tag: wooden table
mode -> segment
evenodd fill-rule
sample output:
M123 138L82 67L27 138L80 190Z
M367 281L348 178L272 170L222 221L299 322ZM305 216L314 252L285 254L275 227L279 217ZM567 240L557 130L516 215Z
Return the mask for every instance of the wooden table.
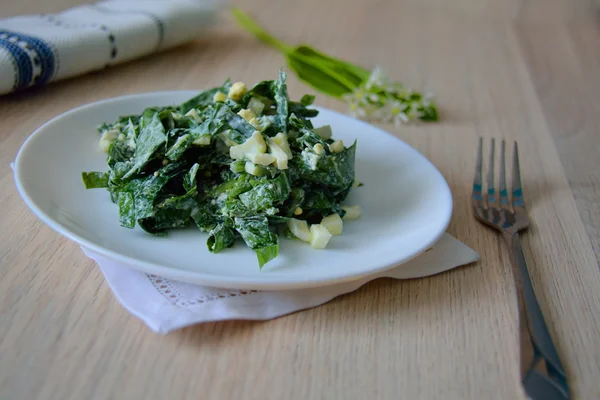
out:
M267 322L227 322L204 324L159 337L119 305L95 264L84 256L78 246L51 231L28 210L16 192L9 164L28 135L46 120L79 105L113 96L157 90L203 88L218 84L228 76L251 83L272 75L284 62L281 56L241 31L227 18L210 36L183 47L97 73L51 85L38 92L0 98L0 399L523 399L519 384L515 289L506 252L498 236L474 221L468 203L477 136L518 140L522 151L522 172L533 223L523 243L536 291L565 365L575 399L600 399L600 170L597 165L600 147L600 58L598 10L592 1L559 0L297 1L275 2L255 0L239 3L277 35L292 43L303 42L370 67L380 63L395 77L415 88L431 87L443 114L441 123L400 128L385 127L427 155L447 177L457 204L449 232L481 253L481 262L430 278L408 281L379 280L325 305ZM36 11L53 12L74 4L79 0L31 0L1 4L0 17ZM292 98L308 90L292 75L289 84ZM317 104L343 111L341 103L319 96Z

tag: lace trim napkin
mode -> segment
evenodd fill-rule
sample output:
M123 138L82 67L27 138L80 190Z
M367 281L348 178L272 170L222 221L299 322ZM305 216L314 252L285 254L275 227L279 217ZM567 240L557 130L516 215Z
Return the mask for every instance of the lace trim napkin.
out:
M360 280L324 287L286 291L229 290L199 286L173 281L120 266L115 262L84 248L84 253L97 262L115 295L126 309L141 320L152 330L162 334L198 323L227 320L268 320L301 310L321 305L340 295L354 291L371 280L384 277L399 279L411 279L437 274L478 260L480 255L447 233L442 238L429 250L406 264Z
M216 14L226 2L214 0L113 0L78 6L56 14L48 15L25 15L0 20L0 95L34 86L38 86L128 61L182 44L196 38L210 25L216 21Z

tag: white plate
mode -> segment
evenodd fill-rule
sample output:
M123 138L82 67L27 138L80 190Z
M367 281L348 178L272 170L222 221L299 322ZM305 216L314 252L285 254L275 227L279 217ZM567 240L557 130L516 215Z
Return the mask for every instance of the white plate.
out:
M206 247L207 234L192 229L172 231L167 238L154 237L138 228L131 230L119 226L117 206L111 202L105 189L85 190L81 178L81 171L107 171L105 156L98 148L97 126L120 116L140 113L145 107L178 104L197 94L194 90L142 94L110 99L79 107L53 119L34 132L23 145L16 159L15 178L19 193L34 213L53 229L83 246L129 267L175 280L223 288L280 290L322 286L361 278L401 264L420 254L437 241L446 229L452 214L452 197L446 181L437 169L422 155L408 145L387 133L368 124L329 110L321 109L318 117L314 119L315 126L330 124L336 137L348 144L357 139L356 175L365 186L353 190L345 203L362 205L363 215L358 220L345 221L343 235L332 238L326 250L316 250L301 241L281 239L279 256L260 271L254 253L241 242L219 254L211 254Z

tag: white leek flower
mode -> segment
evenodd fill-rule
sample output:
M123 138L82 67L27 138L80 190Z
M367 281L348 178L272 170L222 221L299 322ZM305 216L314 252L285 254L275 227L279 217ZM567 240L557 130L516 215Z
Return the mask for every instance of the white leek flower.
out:
M354 102L349 104L349 114L355 117L360 118L364 118L367 116L367 112L365 108L358 103Z
M431 101L432 96L429 92L423 95L408 88L399 83L390 82L381 68L375 67L366 83L357 87L353 91L342 96L343 100L347 103L349 114L359 118L375 122L392 123L396 126L420 119L427 120L437 120L437 112Z
M370 76L365 85L366 90L370 90L375 87L379 87L380 88L388 85L388 77L379 66L378 66L373 69Z

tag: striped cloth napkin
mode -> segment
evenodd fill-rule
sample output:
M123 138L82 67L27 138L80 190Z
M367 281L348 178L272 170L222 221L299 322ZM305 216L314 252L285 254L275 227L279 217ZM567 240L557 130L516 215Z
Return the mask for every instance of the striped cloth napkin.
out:
M197 38L205 29L216 21L217 13L225 3L214 0L109 0L76 7L56 14L46 15L29 15L0 19L0 95L9 93L98 70L176 46Z

